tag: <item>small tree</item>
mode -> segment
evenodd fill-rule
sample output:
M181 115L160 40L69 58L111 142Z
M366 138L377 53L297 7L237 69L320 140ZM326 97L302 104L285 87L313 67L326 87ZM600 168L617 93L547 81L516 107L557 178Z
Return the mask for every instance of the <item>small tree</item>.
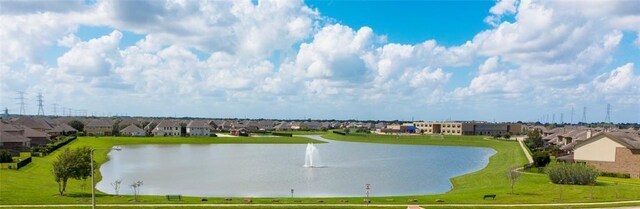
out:
M544 167L547 165L551 162L550 155L548 152L544 151L537 151L533 153L534 166L538 168Z
M13 162L13 160L11 154L5 150L0 150L0 163L9 163Z
M68 179L71 178L79 180L86 180L91 174L91 149L88 147L82 147L74 150L65 149L58 157L53 163L53 172L55 181L58 183L58 187L60 195L64 195Z
M68 125L72 127L78 131L83 131L84 129L84 124L81 122L77 120L73 120L73 121L68 122Z
M116 196L119 196L119 192L121 183L123 181L119 180L117 180L111 183L111 184L114 189L114 190L116 194Z
M516 170L520 167L514 166L513 166L506 171L506 175L509 181L511 190L511 194L514 194L514 188L515 184L519 178L522 174Z
M134 201L138 201L137 197L139 193L140 188L143 184L143 182L141 181L137 181L135 182L134 182L130 185L132 188L134 192Z

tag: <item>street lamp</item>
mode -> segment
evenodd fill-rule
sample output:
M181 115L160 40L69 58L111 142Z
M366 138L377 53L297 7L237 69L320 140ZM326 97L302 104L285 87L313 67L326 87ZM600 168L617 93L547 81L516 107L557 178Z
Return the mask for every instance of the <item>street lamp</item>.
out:
M366 202L367 206L368 206L370 202L369 197L370 192L371 188L370 189L370 184L366 184L365 186Z
M118 151L123 150L118 146L110 148L92 148L90 153L91 173L92 194L92 209L95 209L96 205L95 196L95 192L94 173L94 157L93 159L94 151L97 150L114 150Z

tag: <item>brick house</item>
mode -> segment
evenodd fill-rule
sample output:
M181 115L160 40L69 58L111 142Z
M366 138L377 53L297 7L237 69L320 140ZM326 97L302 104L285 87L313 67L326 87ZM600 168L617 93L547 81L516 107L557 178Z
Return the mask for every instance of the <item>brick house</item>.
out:
M84 127L84 131L86 135L91 136L108 136L112 135L113 128L113 124L111 120L103 119L93 119L95 120L90 120Z
M592 165L603 172L624 173L630 174L632 178L640 178L640 136L638 133L620 132L604 132L593 136L576 144L573 153L573 161L580 163L580 162Z

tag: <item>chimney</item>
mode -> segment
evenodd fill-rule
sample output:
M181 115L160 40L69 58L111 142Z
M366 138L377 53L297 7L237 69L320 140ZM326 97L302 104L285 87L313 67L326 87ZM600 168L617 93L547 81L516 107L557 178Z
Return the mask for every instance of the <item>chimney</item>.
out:
M588 129L586 133L587 135L587 139L592 137L592 130L590 129Z

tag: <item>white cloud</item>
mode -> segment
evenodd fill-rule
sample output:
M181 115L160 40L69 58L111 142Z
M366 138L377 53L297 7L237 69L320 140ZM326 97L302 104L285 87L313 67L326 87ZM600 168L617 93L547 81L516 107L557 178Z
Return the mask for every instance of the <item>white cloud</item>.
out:
M118 49L118 45L122 37L122 33L116 30L108 35L85 42L78 43L58 59L58 67L66 73L83 77L91 77L108 76L112 68L114 68L120 61L121 57Z

